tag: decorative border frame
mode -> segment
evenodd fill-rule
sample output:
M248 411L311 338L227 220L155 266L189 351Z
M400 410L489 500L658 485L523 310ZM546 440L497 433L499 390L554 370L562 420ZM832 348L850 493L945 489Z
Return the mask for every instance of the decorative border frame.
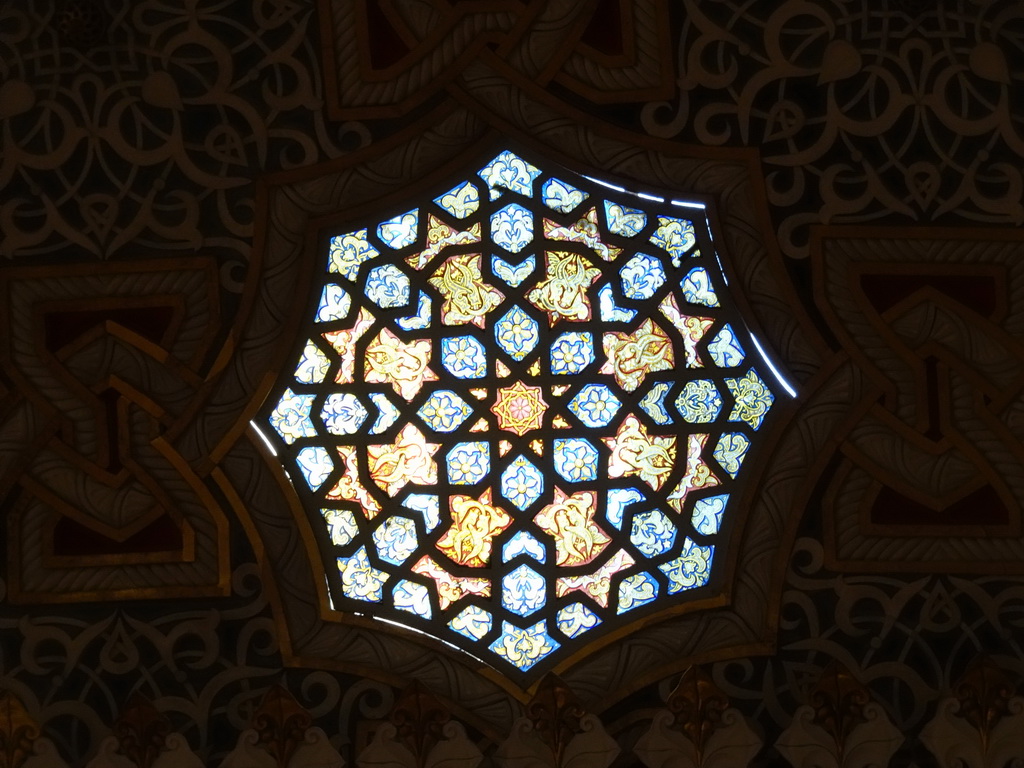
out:
M755 151L682 147L594 123L543 92L528 91L482 67L475 68L470 89L459 91L460 105L449 102L392 138L353 155L314 167L276 175L259 186L256 249L266 279L253 289L251 326L268 328L266 318L276 318L274 340L262 335L259 352L242 337L236 365L249 368L248 353L264 359L258 369L267 371L242 414L213 453L239 494L237 508L276 590L273 600L285 656L289 664L356 671L393 684L414 675L440 694L462 702L472 722L507 725L529 692L490 668L478 669L469 658L453 655L438 642L359 617L332 615L311 530L278 465L268 456L258 486L267 492L267 469L274 478L274 498L254 496L253 448L231 448L263 401L298 332L303 304L292 299L310 292L308 277L318 260L321 229L343 212L349 217L408 201L411 183L437 184L462 168L461 154L507 138L585 173L609 174L650 190L671 189L716 201L712 230L723 234L724 242L716 243L728 274L740 283L733 297L748 325L794 378L804 381L819 365L820 342L799 317L772 238ZM730 535L725 594L712 605L690 604L681 614L648 622L642 634L608 638L608 645L584 658L569 658L554 669L586 701L598 702L601 707L696 661L771 652L781 586L789 549L808 489L801 486L806 467L820 455L820 437L786 427L796 404L777 403L781 414L765 439L760 479L752 478Z

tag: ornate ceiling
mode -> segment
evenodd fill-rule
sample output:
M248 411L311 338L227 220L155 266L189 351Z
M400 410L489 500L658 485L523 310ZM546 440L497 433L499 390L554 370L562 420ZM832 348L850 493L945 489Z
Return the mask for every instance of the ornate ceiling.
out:
M308 525L285 475L249 425L293 351L324 236L336 224L395 205L464 169L464 161L507 138L569 168L710 199L721 252L745 317L799 391L772 426L769 450L732 529L729 588L720 599L691 607L557 666L559 678L629 756L686 668L698 663L758 734L757 765L790 756L785 737L821 681L853 679L909 739L892 747L893 765L935 765L926 724L946 711L940 703L981 655L1010 673L1010 693L1024 671L1020 641L1023 330L1019 267L1024 111L1018 98L1024 5L1016 2L619 2L275 0L167 3L156 0L39 0L0 5L0 479L8 547L0 612L3 689L14 693L68 762L93 755L133 690L153 701L205 760L227 753L270 684L282 681L350 763L411 677L440 699L490 759L541 684L525 688L437 642L331 610Z

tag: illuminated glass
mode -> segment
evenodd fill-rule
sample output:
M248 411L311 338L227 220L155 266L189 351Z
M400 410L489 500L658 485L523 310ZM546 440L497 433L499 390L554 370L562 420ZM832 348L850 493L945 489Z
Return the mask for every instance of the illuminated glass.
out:
M507 149L403 206L331 232L311 304L310 321L263 415L295 488L315 521L334 607L398 622L439 637L506 671L536 672L593 639L713 587L715 551L733 513L730 501L776 403L776 385L732 302L702 213L687 219L674 207L609 189L560 168L551 176L543 163Z

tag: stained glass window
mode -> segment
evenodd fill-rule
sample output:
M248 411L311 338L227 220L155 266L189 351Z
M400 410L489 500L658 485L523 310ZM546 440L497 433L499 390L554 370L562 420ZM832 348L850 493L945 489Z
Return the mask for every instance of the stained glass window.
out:
M511 151L502 151L465 175L394 212L333 232L324 253L308 329L264 417L274 431L280 454L318 532L333 603L339 610L381 617L434 635L506 671L533 672L606 632L715 588L731 506L777 396L778 384L733 306L701 205L678 206L618 191Z

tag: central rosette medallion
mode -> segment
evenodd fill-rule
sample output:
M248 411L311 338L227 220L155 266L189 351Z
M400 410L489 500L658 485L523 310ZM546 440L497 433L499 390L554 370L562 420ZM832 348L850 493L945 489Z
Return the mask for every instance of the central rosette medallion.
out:
M498 428L523 436L529 431L541 429L543 423L543 418L547 405L542 396L542 389L538 386L528 386L518 380L513 386L498 389L497 398L491 409L497 418Z

